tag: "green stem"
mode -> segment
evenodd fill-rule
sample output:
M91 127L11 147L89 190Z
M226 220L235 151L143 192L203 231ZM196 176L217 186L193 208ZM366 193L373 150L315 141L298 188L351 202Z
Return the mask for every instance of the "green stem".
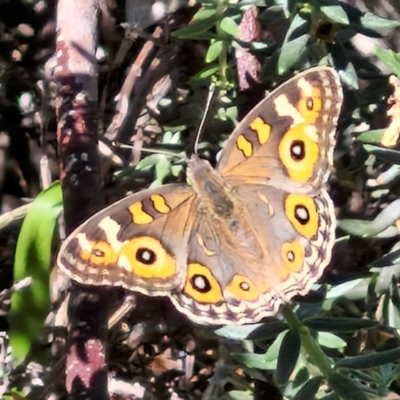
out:
M310 331L299 319L288 304L284 304L280 311L290 328L297 331L300 337L301 341L302 348L306 354L310 362L318 368L323 375L327 378L334 372L331 361L329 359L325 354L316 339L312 336Z

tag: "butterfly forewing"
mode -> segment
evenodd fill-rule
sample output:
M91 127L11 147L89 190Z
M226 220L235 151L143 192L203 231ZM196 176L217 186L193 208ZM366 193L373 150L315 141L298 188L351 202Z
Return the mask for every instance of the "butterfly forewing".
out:
M290 185L291 190L312 191L327 180L329 166L332 162L332 154L337 123L343 99L342 90L337 72L330 67L317 67L299 74L280 86L261 102L243 119L230 137L222 153L218 168L224 176L232 176L250 183L265 183L285 189Z
M191 188L186 185L173 184L154 189L148 189L127 197L97 213L74 231L63 243L58 256L58 264L65 273L73 279L83 284L120 286L149 295L165 295L180 286L185 276L187 242L195 216L196 207L195 202L196 198Z

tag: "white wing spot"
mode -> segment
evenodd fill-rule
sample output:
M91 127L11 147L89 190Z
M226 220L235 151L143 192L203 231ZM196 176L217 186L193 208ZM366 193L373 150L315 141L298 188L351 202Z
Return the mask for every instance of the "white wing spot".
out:
M292 127L294 125L300 124L305 122L304 118L301 115L297 110L289 101L286 95L279 95L274 101L275 106L277 114L281 117L290 117L294 120L293 121Z
M107 240L107 241L111 246L115 252L119 252L121 249L124 243L118 240L117 236L119 232L120 228L120 224L114 220L109 217L105 217L100 221L98 226L103 230L106 236Z

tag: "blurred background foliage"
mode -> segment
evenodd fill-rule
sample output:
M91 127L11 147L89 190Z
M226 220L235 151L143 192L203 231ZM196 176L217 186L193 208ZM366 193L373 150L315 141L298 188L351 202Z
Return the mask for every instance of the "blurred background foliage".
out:
M114 31L101 34L97 51L99 96L98 131L104 186L103 195L93 201L93 211L133 190L184 179L183 166L205 107L211 83L217 92L208 109L208 118L198 147L201 155L213 161L234 126L265 94L299 71L315 65L332 65L339 71L345 93L330 188L339 221L338 236L333 259L318 287L307 297L282 310L282 318L251 326L213 330L194 327L160 299L142 299L134 316L127 316L110 330L109 368L112 373L110 391L116 398L159 399L391 399L400 399L400 301L398 280L400 276L399 119L399 84L394 76L400 77L400 4L395 0L345 1L323 0L206 0L107 1L116 25ZM54 64L55 1L19 0L0 0L0 291L0 395L12 398L41 398L50 391L58 398L64 397L62 368L53 361L62 358L67 320L55 300L63 290L55 277L49 287L52 256L59 245L57 223L61 205L59 185L49 183L59 178L52 72ZM142 68L142 79L129 88L132 67ZM147 45L150 49L143 61L137 61ZM54 295L50 309L49 291Z

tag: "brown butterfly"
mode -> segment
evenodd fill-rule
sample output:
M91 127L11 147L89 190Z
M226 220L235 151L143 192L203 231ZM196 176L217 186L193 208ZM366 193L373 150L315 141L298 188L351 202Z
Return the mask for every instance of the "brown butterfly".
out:
M321 275L330 260L335 237L335 218L333 204L325 188L332 159L336 128L343 98L342 89L337 72L333 68L320 66L303 72L283 84L257 105L243 120L229 138L215 170L207 161L194 156L188 161L187 175L191 184L171 184L133 194L102 210L81 225L64 241L58 256L58 265L71 278L82 284L120 286L150 296L168 296L179 311L197 323L211 325L255 323L264 317L276 315L281 304L296 295L305 295Z

